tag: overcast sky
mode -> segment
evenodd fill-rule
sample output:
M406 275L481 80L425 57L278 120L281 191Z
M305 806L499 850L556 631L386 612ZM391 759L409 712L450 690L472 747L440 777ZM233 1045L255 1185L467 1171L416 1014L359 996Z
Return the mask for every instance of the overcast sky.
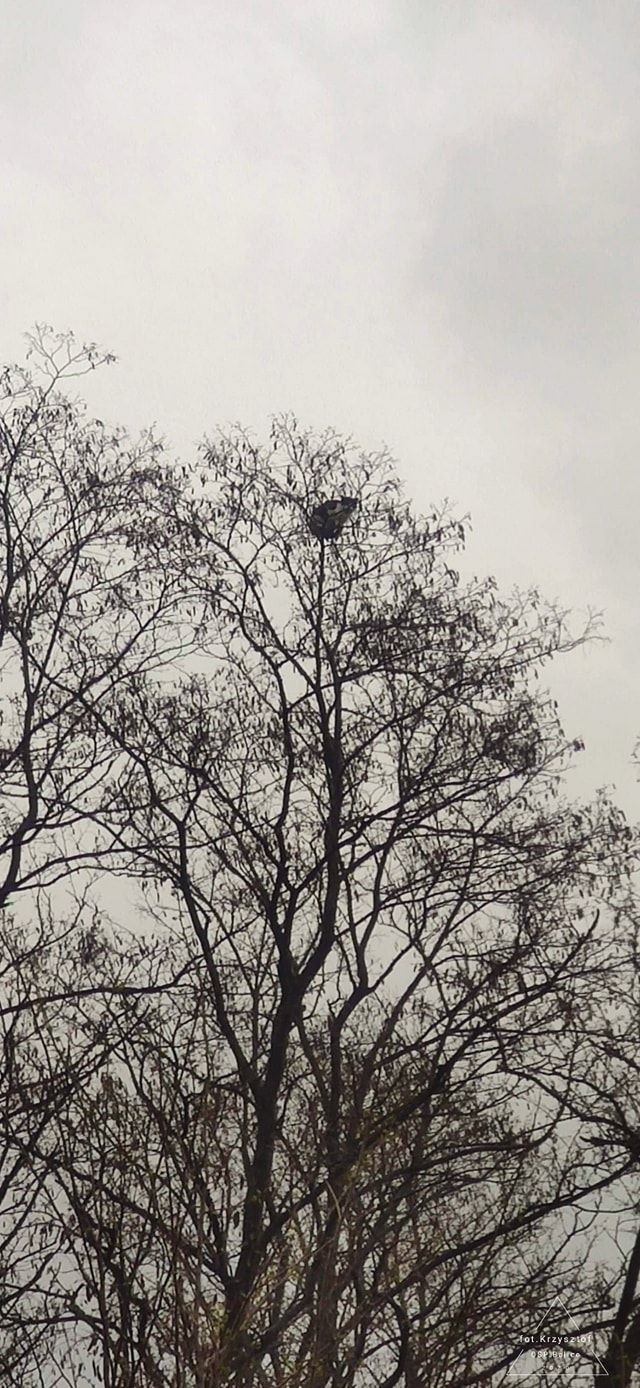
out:
M367 446L389 445L419 506L447 497L473 518L468 560L476 572L494 572L503 587L533 583L568 607L603 609L611 643L571 657L553 680L567 730L588 742L575 783L586 789L614 781L628 814L638 817L638 793L630 755L640 730L637 524L640 496L639 292L640 288L640 6L636 0L238 0L27 0L1 0L1 356L22 355L22 332L41 319L115 350L120 362L90 384L92 409L135 430L155 419L185 460L204 431L238 420L265 436L269 414L290 409L311 426L333 425Z

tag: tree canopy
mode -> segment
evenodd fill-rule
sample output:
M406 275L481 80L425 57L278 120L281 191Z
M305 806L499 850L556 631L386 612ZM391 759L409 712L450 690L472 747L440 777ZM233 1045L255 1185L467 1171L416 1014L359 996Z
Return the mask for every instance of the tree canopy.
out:
M417 516L389 455L364 453L332 433L314 437L289 417L275 421L265 447L240 431L206 440L192 466L171 463L153 433L136 442L90 418L66 393L66 378L101 363L102 355L42 331L32 341L41 376L13 367L2 375L2 778L0 784L4 1073L0 1085L0 1350L10 1382L170 1388L413 1388L498 1383L557 1297L565 1363L546 1365L544 1383L609 1353L609 1383L630 1383L633 1294L609 1310L625 1272L589 1250L607 1200L632 1210L638 1150L636 918L630 876L638 841L605 792L586 805L566 798L562 778L581 741L566 734L541 677L551 659L588 638L536 591L501 596L491 578L462 581L455 567L465 527L445 506Z

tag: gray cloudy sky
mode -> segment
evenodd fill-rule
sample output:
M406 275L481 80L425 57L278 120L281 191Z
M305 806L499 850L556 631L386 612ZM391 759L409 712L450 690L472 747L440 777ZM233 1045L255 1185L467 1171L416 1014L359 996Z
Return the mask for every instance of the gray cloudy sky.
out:
M572 656L553 680L567 729L588 741L575 784L585 788L616 781L620 800L635 818L639 798L629 757L640 728L637 524L640 393L637 388L640 272L640 7L636 0L192 0L3 0L0 356L21 355L21 335L38 318L96 340L118 353L119 365L91 382L91 408L135 429L155 418L184 457L204 431L238 420L264 434L269 414L292 408L304 423L351 432L363 445L389 444L419 505L448 496L473 520L468 562L506 585L535 583L569 607L604 609L611 644Z

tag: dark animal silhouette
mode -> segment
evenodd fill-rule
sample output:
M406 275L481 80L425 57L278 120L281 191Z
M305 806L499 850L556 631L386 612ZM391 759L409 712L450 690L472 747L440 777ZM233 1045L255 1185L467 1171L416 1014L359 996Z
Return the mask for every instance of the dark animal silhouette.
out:
M313 535L320 540L337 539L347 521L358 507L358 500L352 497L342 497L319 503L314 507L309 518L309 527Z

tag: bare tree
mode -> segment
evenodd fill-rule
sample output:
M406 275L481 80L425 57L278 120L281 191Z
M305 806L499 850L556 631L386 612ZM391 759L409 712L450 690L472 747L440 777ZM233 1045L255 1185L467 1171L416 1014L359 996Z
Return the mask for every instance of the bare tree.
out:
M92 715L120 749L117 777L94 812L101 835L112 835L114 868L152 883L148 907L160 930L180 940L194 995L180 991L117 1048L117 1063L99 1097L71 1096L63 1181L82 1236L72 1246L102 1292L89 1317L110 1365L106 1381L360 1388L359 1384L486 1383L514 1357L515 1331L571 1277L587 1307L594 1287L579 1269L595 1200L623 1168L594 1158L575 1121L589 1088L590 1024L611 993L622 950L612 931L612 906L623 889L631 835L605 796L586 807L562 798L561 773L578 744L562 735L554 705L533 683L546 660L575 643L560 614L533 593L500 600L491 581L461 585L449 558L463 540L462 527L443 513L415 520L388 459L359 456L331 436L313 441L285 420L263 453L242 437L220 440L203 454L189 499L170 497L163 522L145 533L145 559L188 581L191 620L200 644L171 682L145 676L98 700ZM335 499L344 518L336 535L318 534L317 508ZM95 1175L122 1168L120 1183Z
M451 563L464 529L444 511L414 518L389 459L360 455L331 435L314 440L285 419L262 451L240 434L208 445L190 476L154 475L144 514L106 489L102 505L129 557L129 596L115 602L120 670L106 668L109 608L97 608L98 577L88 584L100 677L86 679L61 660L52 683L58 699L78 699L77 727L104 753L104 772L65 798L69 840L56 872L38 863L39 882L91 861L143 890L156 942L148 960L113 943L93 960L93 995L76 1000L82 1042L101 1062L49 1105L46 1134L29 1128L25 1171L38 1180L61 1259L36 1289L54 1332L47 1351L61 1382L212 1388L415 1388L495 1382L517 1353L517 1337L570 1282L583 1323L603 1325L599 1284L582 1265L598 1199L625 1171L625 1161L585 1140L580 1118L591 1102L602 1020L631 954L613 919L626 890L631 832L604 795L585 807L563 799L561 774L580 743L563 735L553 702L534 682L550 657L577 644L560 613L533 592L501 600L492 581L461 583ZM44 999L29 1064L43 1083L56 1005ZM604 1132L616 1096L601 1084L595 1124ZM123 631L135 632L139 654L130 657Z

